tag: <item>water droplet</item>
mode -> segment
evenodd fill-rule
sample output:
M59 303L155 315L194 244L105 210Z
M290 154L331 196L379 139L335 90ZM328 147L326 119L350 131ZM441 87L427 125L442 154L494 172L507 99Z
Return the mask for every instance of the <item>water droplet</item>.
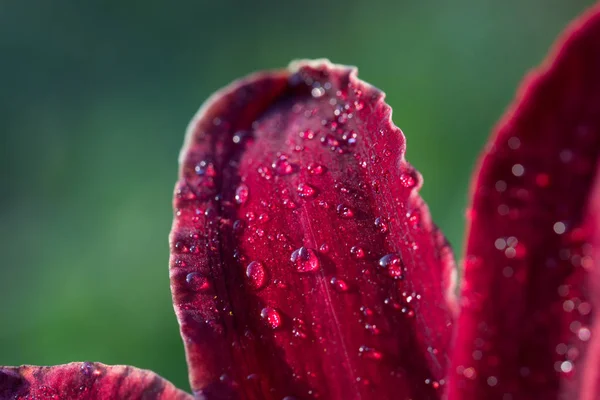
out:
M357 246L353 246L350 250L351 253L355 258L360 259L364 258L365 254L364 250L361 247Z
M215 177L216 175L216 171L213 163L205 160L203 160L195 166L195 171L197 175L211 177Z
M338 214L340 217L349 219L354 217L354 213L352 209L349 207L343 204L339 204L336 209Z
M202 291L206 290L210 288L210 284L207 278L201 274L197 272L192 272L186 275L186 281L190 289L194 291Z
M235 194L235 200L237 204L243 204L247 201L249 194L249 190L248 186L244 184L240 184L237 188Z
M403 172L400 176L400 183L406 188L410 188L408 189L415 187L417 182L415 178L412 174L407 172Z
M512 172L514 176L521 177L524 173L525 169L524 169L523 165L519 164L514 164L512 168Z
M263 178L267 180L268 180L272 179L273 175L272 170L267 167L263 165L260 165L257 169L258 174Z
M295 209L299 206L290 198L286 197L282 199L282 204L285 208L290 209Z
M276 174L281 176L290 175L296 171L296 166L289 161L287 156L283 154L277 160L272 163L272 167Z
M297 190L300 197L305 198L309 198L314 197L317 195L317 191L315 188L308 184L304 183L299 183L297 187Z
M315 163L310 163L307 168L309 174L314 175L321 175L325 172L326 168L323 165Z
M519 138L514 136L508 139L508 145L510 149L515 150L519 148L521 144L521 142Z
M266 307L261 310L261 317L265 322L271 329L276 329L282 326L282 319L279 313L276 309L270 307Z
M315 134L311 129L307 129L305 130L300 132L299 135L302 139L312 140L315 136Z
M333 276L330 281L336 291L341 292L345 292L349 290L349 286L344 280L334 277Z
M317 98L318 98L322 97L325 93L325 89L319 86L320 87L314 87L311 91L311 93L312 97Z
M382 359L383 357L383 353L373 348L364 345L359 347L359 356L363 357L367 359L375 360L377 361Z
M329 246L325 243L324 243L320 246L319 250L320 252L325 253L329 252Z
M304 247L300 247L294 251L291 255L290 260L295 266L297 271L302 273L315 271L320 267L320 263L318 258L316 254L312 249L308 249Z
M393 253L383 256L379 261L380 267L384 268L389 276L395 279L404 279L403 272L404 266L401 257L397 254Z
M562 222L558 221L553 225L553 229L556 234L561 235L566 232L566 225Z
M385 233L388 231L388 227L387 223L383 217L377 217L374 222L375 226L381 233Z
M266 282L267 282L265 269L261 262L255 261L251 261L248 265L246 269L246 275L252 288L257 290L265 286Z

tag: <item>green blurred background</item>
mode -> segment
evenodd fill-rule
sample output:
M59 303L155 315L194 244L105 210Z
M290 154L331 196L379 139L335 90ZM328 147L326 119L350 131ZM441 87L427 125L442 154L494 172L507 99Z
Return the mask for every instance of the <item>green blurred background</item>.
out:
M522 75L541 60L554 39L570 19L592 4L592 0L396 0L372 2L348 0L324 1L151 1L5 0L0 3L0 138L2 182L0 189L0 365L65 363L74 360L91 360L151 368L183 388L188 389L184 354L170 300L167 269L172 187L176 178L176 162L185 126L201 102L216 89L253 70L285 66L293 58L329 57L334 62L358 65L361 77L386 91L394 111L394 122L404 130L408 141L407 157L423 174L426 182L422 192L437 220L460 256L467 188L473 164L489 132L509 102Z

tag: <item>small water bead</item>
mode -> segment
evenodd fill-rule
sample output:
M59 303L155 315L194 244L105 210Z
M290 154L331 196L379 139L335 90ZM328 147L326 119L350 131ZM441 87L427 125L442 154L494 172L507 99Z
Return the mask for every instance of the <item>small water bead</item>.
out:
M235 194L235 199L236 203L240 205L244 204L247 200L249 195L249 190L248 186L244 184L240 184L237 188Z
M514 176L519 177L520 177L524 174L525 170L522 164L514 164L512 168L512 172Z
M520 139L518 137L512 136L514 137L509 138L508 143L509 148L513 150L517 150L520 147L521 143Z
M561 235L566 232L566 225L562 222L558 221L553 225L553 229L556 234Z
M294 251L291 255L290 260L295 266L297 271L303 273L316 271L320 266L320 262L314 250L305 248L306 247L301 247Z
M330 282L336 291L341 292L346 292L349 290L349 286L344 280L334 277L332 278L331 278Z
M278 311L271 307L266 307L261 310L261 317L265 322L271 329L276 329L282 326L282 319Z
M257 169L258 174L263 178L267 180L268 180L272 179L273 175L272 170L266 166L264 165L260 165Z
M319 250L320 252L325 253L329 252L330 249L328 244L324 243L320 246Z
M299 183L297 187L297 191L299 196L303 198L311 198L316 196L317 194L317 190L313 187L310 185L306 183Z
M322 97L325 93L325 89L319 86L320 87L315 87L311 90L311 94L313 98L318 98Z
M290 175L295 172L297 168L296 165L291 163L286 155L281 155L277 160L272 163L272 167L276 174L282 176Z
M213 163L205 160L199 162L199 164L195 166L195 170L196 174L200 176L215 177L216 175L216 171Z
M359 347L359 356L360 356L367 359L379 361L379 360L383 359L383 353L373 348L364 345Z
M243 130L239 131L238 131L233 135L232 139L233 143L238 144L242 144L252 139L253 135L251 131Z
M388 254L379 259L379 263L380 267L384 268L389 276L395 279L403 279L404 266L401 257L395 253L391 253L393 254Z
M406 172L405 172L400 175L400 183L406 188L410 189L415 187L417 182L413 174Z
M358 246L353 246L350 250L350 252L355 258L360 259L361 259L365 257L365 254L364 249Z
M344 204L339 204L336 209L337 212L340 217L344 218L349 219L354 217L354 213L352 209Z
M187 253L189 252L189 248L185 245L185 243L181 241L177 241L174 246L177 251L181 253Z
M196 291L204 291L210 288L210 284L207 278L201 274L197 272L191 272L186 275L186 282L191 290Z
M321 175L325 172L326 168L323 165L315 163L311 163L307 166L307 170L309 174L314 175Z
M300 132L299 135L302 139L305 139L310 140L314 139L315 135L314 131L310 130L312 129L307 129L305 130Z
M381 233L385 233L388 231L388 227L387 223L383 217L377 217L374 222L375 226Z
M267 282L266 276L266 272L263 264L257 261L251 261L246 268L246 275L249 281L250 285L253 289L259 289L265 286Z

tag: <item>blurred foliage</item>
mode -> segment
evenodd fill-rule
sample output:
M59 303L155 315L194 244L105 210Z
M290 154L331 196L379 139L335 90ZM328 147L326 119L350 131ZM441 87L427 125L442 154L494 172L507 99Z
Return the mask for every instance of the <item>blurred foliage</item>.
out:
M408 136L408 159L423 173L426 183L422 191L438 223L461 255L467 189L472 167L492 127L507 106L522 75L541 60L558 33L593 0L396 0L369 2L350 0L290 2L274 1L145 1L7 0L0 3L1 170L0 207L0 364L58 364L80 359L132 365L155 370L183 388L188 388L184 355L168 291L168 233L171 221L171 195L176 176L176 161L186 125L200 103L216 89L253 70L285 66L293 58L329 57L334 62L359 65L361 77L386 91L394 112L394 120Z

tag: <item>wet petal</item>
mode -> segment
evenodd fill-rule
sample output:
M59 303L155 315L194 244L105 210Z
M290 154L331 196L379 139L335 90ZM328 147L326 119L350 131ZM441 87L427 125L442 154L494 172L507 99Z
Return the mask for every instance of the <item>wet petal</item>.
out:
M19 367L0 367L0 399L35 400L65 399L74 400L138 399L157 400L191 400L192 396L177 389L170 383L152 372L127 366L107 366L102 363L73 363L50 367L23 366Z
M484 157L473 187L473 201L462 292L462 307L450 376L449 399L552 399L594 399L600 396L597 386L600 331L595 327L599 285L597 260L600 241L600 184L597 173L600 142L600 7L595 7L569 30L548 61L528 78L519 92L517 100L500 124Z
M334 399L438 398L447 362L446 353L452 321L447 295L453 270L452 251L432 223L427 208L417 193L422 177L404 160L405 140L402 132L391 123L391 112L380 91L357 79L355 69L322 61L293 63L289 71L257 74L235 83L213 96L191 123L181 158L180 178L175 195L176 216L171 237L171 277L173 297L187 351L192 388L199 393L253 399L311 398Z

